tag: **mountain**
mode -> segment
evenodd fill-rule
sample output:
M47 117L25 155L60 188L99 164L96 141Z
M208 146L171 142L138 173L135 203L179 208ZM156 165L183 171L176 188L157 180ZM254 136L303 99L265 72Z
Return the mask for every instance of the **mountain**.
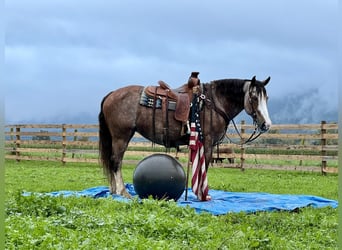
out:
M299 93L294 93L276 97L277 96L270 96L268 107L271 120L275 124L302 124L319 123L323 120L330 122L338 122L338 108L335 100L329 100L322 98L318 89L310 89ZM98 111L94 112L75 112L71 114L53 115L46 117L33 118L29 120L20 120L13 122L5 122L8 124L43 123L64 124L62 123L71 124L98 124ZM252 123L252 118L247 115L243 110L234 120L237 123L244 119L247 123Z
M288 123L300 124L311 123L318 123L324 120L328 122L338 122L338 107L333 105L334 100L328 101L321 97L319 93L318 89L311 89L301 93L293 94L282 97L274 98L274 100L270 99L268 106L270 115L273 123L283 124Z

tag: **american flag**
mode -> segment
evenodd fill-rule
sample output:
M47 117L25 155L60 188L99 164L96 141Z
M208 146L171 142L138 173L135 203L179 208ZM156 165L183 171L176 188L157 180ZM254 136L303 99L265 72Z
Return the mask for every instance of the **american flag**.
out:
M189 142L190 152L190 158L192 165L192 190L194 194L196 194L198 199L202 201L206 201L208 194L208 184L206 172L206 168L204 150L203 141L203 137L200 124L199 107L198 96L193 102L190 123L190 138Z

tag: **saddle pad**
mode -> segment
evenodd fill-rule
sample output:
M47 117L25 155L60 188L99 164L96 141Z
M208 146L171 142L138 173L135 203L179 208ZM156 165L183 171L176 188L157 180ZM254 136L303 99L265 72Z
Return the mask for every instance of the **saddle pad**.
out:
M145 106L151 108L155 107L157 109L161 109L162 107L162 101L160 98L156 98L156 102L154 107L154 98L149 96L143 91L142 95L141 95L139 104L143 106ZM168 110L170 110L174 111L176 108L176 102L174 101L169 101Z

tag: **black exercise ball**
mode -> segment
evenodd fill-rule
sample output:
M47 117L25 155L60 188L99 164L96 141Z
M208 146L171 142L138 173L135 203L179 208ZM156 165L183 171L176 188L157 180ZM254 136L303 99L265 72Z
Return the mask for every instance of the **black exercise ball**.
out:
M133 184L135 191L141 199L147 198L151 196L155 199L163 199L168 200L172 199L176 201L179 199L185 189L186 177L185 171L180 163L174 158L169 155L163 154L154 154L145 158L139 162L133 174Z

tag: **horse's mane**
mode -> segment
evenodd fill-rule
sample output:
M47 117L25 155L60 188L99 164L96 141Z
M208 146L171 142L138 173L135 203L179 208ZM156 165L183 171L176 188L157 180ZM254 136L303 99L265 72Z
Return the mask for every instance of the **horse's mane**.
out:
M212 81L212 84L214 84L216 89L216 93L217 95L221 95L235 99L240 99L244 97L244 92L243 88L244 84L247 80L241 79L219 79L221 80L216 80Z

